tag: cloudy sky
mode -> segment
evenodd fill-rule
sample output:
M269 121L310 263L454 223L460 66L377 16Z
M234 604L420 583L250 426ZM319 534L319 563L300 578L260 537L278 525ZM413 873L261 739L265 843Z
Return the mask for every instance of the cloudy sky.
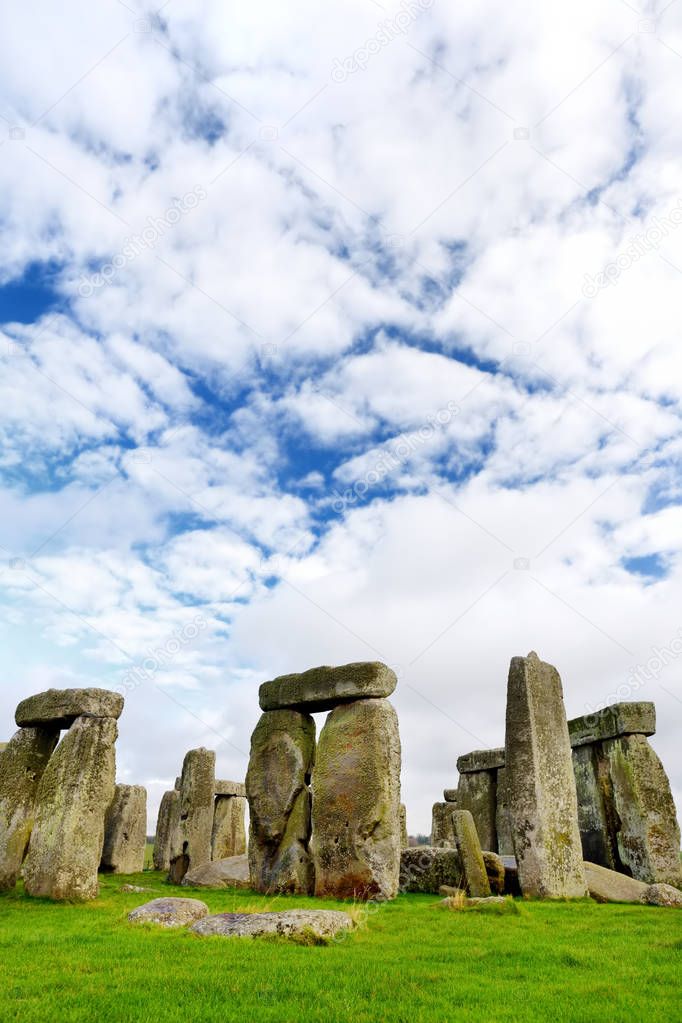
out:
M50 686L121 686L127 695L118 748L119 780L148 785L151 818L189 747L216 748L220 776L243 779L261 680L318 664L380 659L396 667L403 750L403 789L411 832L429 830L431 804L455 781L457 755L503 742L506 673L510 657L533 649L560 669L569 717L621 699L654 699L659 715L655 742L682 803L682 477L682 184L677 103L682 82L682 2L612 0L556 6L529 0L455 5L433 0L224 4L216 0L168 0L160 9L132 0L61 4L5 4L0 35L0 329L2 732L8 738L19 698Z

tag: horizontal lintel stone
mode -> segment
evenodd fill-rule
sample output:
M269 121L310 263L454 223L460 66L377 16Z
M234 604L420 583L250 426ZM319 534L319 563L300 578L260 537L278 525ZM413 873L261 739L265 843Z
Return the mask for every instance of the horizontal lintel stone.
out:
M281 676L261 685L259 691L259 703L263 711L293 709L305 712L316 712L330 710L340 704L362 699L384 698L390 696L397 684L396 675L388 666L380 662L355 662L339 666L322 666L310 669L302 673Z

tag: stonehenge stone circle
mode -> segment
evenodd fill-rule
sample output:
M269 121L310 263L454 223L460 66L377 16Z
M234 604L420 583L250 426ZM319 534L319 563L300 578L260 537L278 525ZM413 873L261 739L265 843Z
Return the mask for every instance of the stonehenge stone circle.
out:
M35 805L38 786L59 738L59 729L22 727L17 731L4 750L0 772L0 890L7 890L15 887L27 850L34 821Z
M335 667L323 666L310 669L302 673L282 676L261 685L259 692L259 702L262 711L294 709L310 713L332 710L339 704L360 699L389 697L397 685L396 674L387 666L379 662L357 662Z
M96 897L98 890L97 874L103 845L105 814L114 794L115 776L115 742L117 735L117 726L115 717L80 716L76 718L50 758L38 787L34 825L24 869L25 888L30 895L61 899L83 900Z
M432 824L430 842L432 847L452 848L456 847L456 841L454 827L454 814L457 808L457 804L448 801L434 803L432 807Z
M286 892L311 895L314 884L313 864L309 849L311 810L310 780L315 756L315 723L310 715L295 710L283 709L263 712L252 735L250 757L246 780L246 786L250 815L248 854L253 888L263 893Z
M120 874L128 874L142 872L144 868L146 841L147 809L147 793L145 787L119 784L115 786L114 798L107 810L105 821L105 834L100 867L101 872Z
M51 728L69 729L78 717L97 717L118 719L122 713L124 701L120 694L107 690L92 688L90 689L73 689L61 690L51 689L23 700L16 709L15 719L18 727L34 727L47 726Z
M480 898L488 898L491 894L491 889L488 877L487 871L473 817L469 810L455 810L453 820L456 844L460 857L464 880L469 896Z
M202 748L188 751L184 759L181 776L178 824L171 833L169 879L172 883L180 884L189 869L211 861L211 843L213 827L215 783L215 752Z
M180 794L179 789L174 789L165 792L162 797L158 813L153 853L154 870L168 872L170 869L170 854L173 835L179 825L180 817Z
M397 713L386 699L363 699L338 706L330 712L320 735L312 781L312 834L311 843L315 872L315 895L323 896L392 899L397 894L400 868L400 775L401 753Z
M215 800L211 845L211 860L220 860L246 853L246 841L245 818L246 799L242 796L230 796L218 795Z
M584 897L587 893L582 858L575 780L560 677L554 666L541 661L532 651L527 657L513 657L510 665L507 699L505 765L509 795L509 810L520 885L524 895L548 898Z

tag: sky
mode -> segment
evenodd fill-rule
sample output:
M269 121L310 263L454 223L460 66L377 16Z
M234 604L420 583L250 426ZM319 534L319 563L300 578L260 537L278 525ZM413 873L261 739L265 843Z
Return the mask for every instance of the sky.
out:
M569 718L625 699L655 701L659 726L654 740L682 809L682 475L682 181L677 104L682 82L682 2L479 3L465 6L430 0L224 4L215 0L169 0L160 8L130 0L53 3L5 4L0 19L0 624L3 655L0 730L8 739L19 699L49 687L117 687L126 697L117 750L119 781L148 787L150 822L190 747L216 749L218 776L243 780L261 681L316 665L380 659L395 668L403 754L402 786L410 833L430 831L431 807L457 780L457 756L502 743L509 658L533 650L560 669Z

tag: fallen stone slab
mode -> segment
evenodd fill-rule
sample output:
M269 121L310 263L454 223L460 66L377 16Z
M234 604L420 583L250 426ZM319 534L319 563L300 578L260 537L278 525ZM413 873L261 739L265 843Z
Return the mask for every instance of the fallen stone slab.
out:
M183 886L215 888L226 888L230 887L243 888L251 887L248 856L244 854L225 858L200 865L188 871L182 882Z
M163 897L151 901L137 908L128 914L128 921L135 923L147 923L169 928L183 927L208 915L209 909L205 903L197 899L168 897Z
M590 896L597 902L642 902L649 886L645 883L622 873L614 871L585 860L584 867L586 880Z
M124 699L119 693L97 688L86 689L67 689L63 690L51 689L27 698L19 703L15 716L18 727L34 727L47 726L63 729L70 728L77 718L86 716L103 717L118 719L123 711Z
M360 699L389 697L397 685L397 676L388 666L380 662L355 662L340 666L322 666L310 669L302 673L281 676L261 685L259 691L259 703L263 711L286 709L294 709L311 713L331 710L339 704Z
M223 796L246 797L246 792L245 784L229 780L217 779L215 782L215 796Z
M130 893L145 893L152 892L153 889L146 887L130 884L124 884L118 888L119 893L127 894Z
M682 891L670 885L663 883L656 883L648 886L642 900L645 904L678 908L682 908Z
M494 748L496 749L474 751L459 757L457 761L457 769L460 774L473 772L494 770L505 765L505 748Z
M354 925L350 916L346 912L329 910L297 910L248 914L242 913L225 913L208 916L193 925L190 931L201 936L246 937L252 938L267 935L275 935L288 938L311 935L319 939L331 939L341 932L347 932L353 929Z
M648 736L655 734L656 728L656 718L655 705L651 702L625 702L611 705L593 713L569 720L568 725L570 743L573 748L612 738L633 734Z

